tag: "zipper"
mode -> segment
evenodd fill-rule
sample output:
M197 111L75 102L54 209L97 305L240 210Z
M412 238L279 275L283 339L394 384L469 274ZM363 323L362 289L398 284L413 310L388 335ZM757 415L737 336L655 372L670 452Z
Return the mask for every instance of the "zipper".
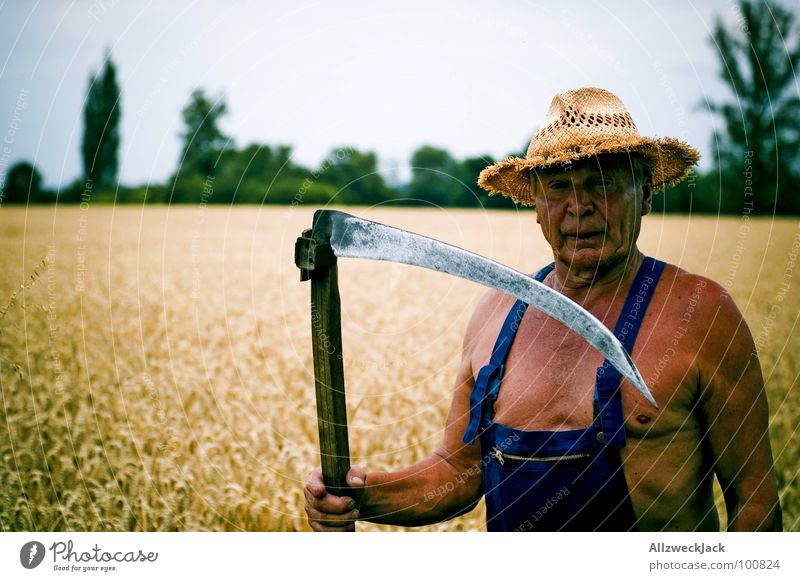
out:
M549 462L587 458L592 455L589 453L582 453L558 456L523 456L506 453L502 451L495 445L492 450L492 454L501 465L504 464L506 459L520 461L542 461Z
M501 450L495 446L492 450L492 453L501 465L505 463L505 461L503 457L503 454Z

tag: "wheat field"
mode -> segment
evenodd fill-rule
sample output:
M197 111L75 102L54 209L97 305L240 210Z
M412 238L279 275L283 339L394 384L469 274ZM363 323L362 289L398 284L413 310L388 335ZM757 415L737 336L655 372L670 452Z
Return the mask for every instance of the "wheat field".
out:
M311 223L312 208L109 207L0 208L0 387L2 423L0 430L0 529L5 530L172 530L277 531L310 530L304 519L302 486L306 473L318 462L308 283L301 283L293 261L294 239ZM394 264L341 260L340 283L352 461L374 471L408 466L430 454L441 438L466 322L482 291L477 285L436 273ZM717 280L731 290L759 345L770 405L772 441L786 530L800 530L798 417L800 365L797 322L800 311L800 226L796 220L647 216L639 243L645 252ZM531 212L486 212L474 210L352 208L352 213L448 241L528 272L550 261L548 251ZM474 512L450 521L413 530L484 530L483 503ZM405 530L394 527L359 522L358 530Z

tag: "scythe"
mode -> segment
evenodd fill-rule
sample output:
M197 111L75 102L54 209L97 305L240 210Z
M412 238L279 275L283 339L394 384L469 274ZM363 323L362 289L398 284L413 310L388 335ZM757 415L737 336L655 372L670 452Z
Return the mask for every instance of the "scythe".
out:
M565 324L583 337L619 370L652 405L658 406L629 355L614 334L590 313L563 295L528 276L487 258L430 238L332 210L317 210L314 215L312 229L304 231L295 244L295 264L301 269L301 280L311 280L311 305L312 341L317 409L323 481L329 492L338 496L349 495L345 477L350 467L350 459L345 394L337 259L345 257L387 261L423 267L457 276L501 291L523 301Z

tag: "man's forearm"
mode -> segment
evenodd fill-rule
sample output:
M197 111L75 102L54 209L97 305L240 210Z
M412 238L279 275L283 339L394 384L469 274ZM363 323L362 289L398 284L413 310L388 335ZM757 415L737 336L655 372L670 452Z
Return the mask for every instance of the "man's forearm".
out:
M777 501L774 503L759 503L751 502L743 505L730 511L731 519L728 525L727 530L731 532L776 531L782 531L782 515L779 503Z
M434 455L404 469L393 472L369 472L367 476L364 498L359 508L362 520L383 524L403 526L420 526L448 520L471 509L480 498L481 473L477 470L460 473L441 457Z

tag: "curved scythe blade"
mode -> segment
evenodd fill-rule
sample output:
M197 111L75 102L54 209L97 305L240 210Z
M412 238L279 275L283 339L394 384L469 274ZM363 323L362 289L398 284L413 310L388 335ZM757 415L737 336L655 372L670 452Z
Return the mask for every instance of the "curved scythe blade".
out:
M525 302L561 322L582 336L616 368L654 406L659 407L626 350L612 332L590 313L563 295L526 275L492 260L457 247L417 234L363 219L339 211L319 210L314 215L314 238L319 240L328 239L336 256L387 261L422 267L446 273L499 290Z

